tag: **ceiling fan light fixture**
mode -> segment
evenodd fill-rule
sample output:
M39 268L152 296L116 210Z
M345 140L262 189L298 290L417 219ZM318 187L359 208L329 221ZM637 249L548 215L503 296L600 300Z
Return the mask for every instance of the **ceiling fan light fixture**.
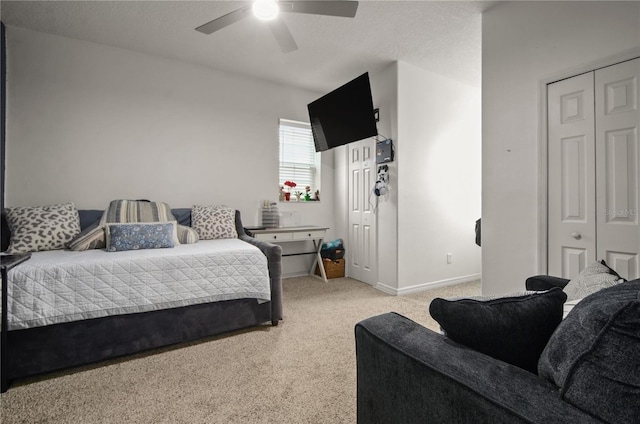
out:
M252 10L254 15L259 19L267 21L275 19L279 13L279 6L275 0L257 0L253 2Z

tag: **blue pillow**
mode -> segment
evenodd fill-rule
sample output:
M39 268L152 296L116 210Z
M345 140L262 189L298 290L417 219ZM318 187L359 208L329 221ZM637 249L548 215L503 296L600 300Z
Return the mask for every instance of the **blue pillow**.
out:
M167 248L174 248L174 239L176 230L176 226L174 222L170 222L160 223L155 222L151 223L129 223L107 224L105 229L106 237L106 250L109 252L146 249Z

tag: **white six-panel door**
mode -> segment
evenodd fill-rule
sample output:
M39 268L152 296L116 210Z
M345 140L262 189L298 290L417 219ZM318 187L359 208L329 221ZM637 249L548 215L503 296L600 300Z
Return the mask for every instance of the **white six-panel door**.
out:
M549 274L569 278L578 274L588 263L596 259L595 180L594 112L593 73L588 73L550 85L548 89L548 179L549 183L548 222L548 262Z
M638 107L640 67L640 58L563 80L548 86L548 274L573 278L590 262L603 259L622 276L628 279L640 278L640 238L639 205L640 191L639 176L640 152L638 146L638 131L640 116Z
M595 112L596 146L597 251L597 259L603 259L622 276L628 279L640 278L640 222L639 199L640 195L639 178L640 152L638 146L638 132L640 121L640 112L638 107L640 67L640 59L636 59L595 71L596 108Z
M350 277L373 285L377 283L377 268L376 263L377 245L375 207L375 200L371 200L371 194L374 187L376 175L375 150L375 141L369 139L348 144L349 154L349 241L347 258L349 258L347 273Z

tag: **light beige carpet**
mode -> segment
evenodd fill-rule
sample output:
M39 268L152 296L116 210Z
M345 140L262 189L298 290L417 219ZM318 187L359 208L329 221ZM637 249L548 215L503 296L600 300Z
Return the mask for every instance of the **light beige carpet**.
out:
M1 423L332 423L356 423L356 380L354 326L359 320L388 311L398 312L434 330L438 328L427 312L432 298L480 294L479 282L467 283L399 297L387 295L363 283L345 278L330 280L327 284L311 276L284 280L284 319L278 327L265 326L146 353L15 383L2 397Z

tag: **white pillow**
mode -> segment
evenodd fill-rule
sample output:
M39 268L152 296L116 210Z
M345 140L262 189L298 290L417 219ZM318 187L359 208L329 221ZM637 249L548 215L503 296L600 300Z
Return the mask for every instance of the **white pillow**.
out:
M593 262L584 269L578 276L571 280L563 289L567 295L567 300L570 301L583 298L604 288L610 287L622 281L617 275L612 274L608 267L598 262Z

